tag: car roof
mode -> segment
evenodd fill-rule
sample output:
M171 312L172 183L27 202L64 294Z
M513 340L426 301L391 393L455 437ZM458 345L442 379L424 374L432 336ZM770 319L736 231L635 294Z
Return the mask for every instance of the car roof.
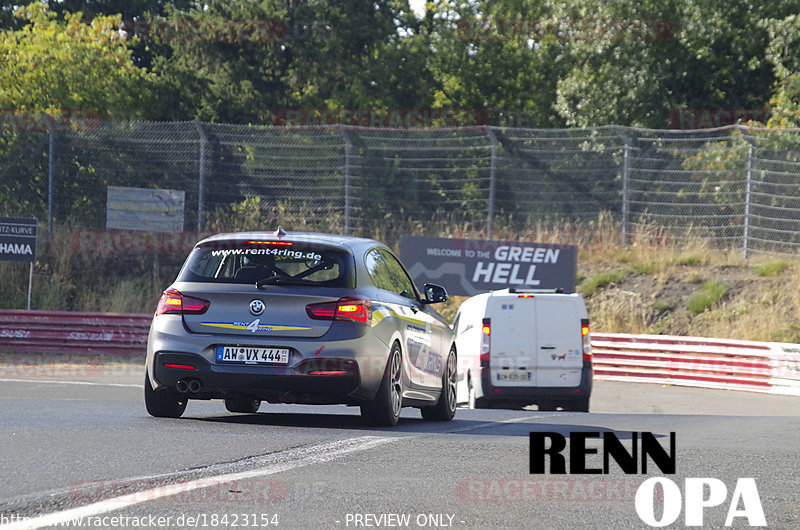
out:
M280 228L274 232L259 231L241 232L221 233L210 236L198 242L195 246L217 241L243 241L253 239L263 239L279 241L284 240L296 242L317 243L348 248L380 246L386 247L386 245L375 240L364 238L334 234L307 232L284 232Z

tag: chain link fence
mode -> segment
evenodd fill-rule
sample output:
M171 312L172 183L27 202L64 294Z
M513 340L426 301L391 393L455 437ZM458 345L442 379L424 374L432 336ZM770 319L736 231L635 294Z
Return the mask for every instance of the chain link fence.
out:
M346 126L284 128L183 122L179 123L86 121L59 129L52 121L38 120L47 127L0 130L0 216L37 216L51 230L54 224L79 228L104 229L108 186L179 190L185 193L184 230L210 231L258 227L333 232L389 238L404 233L479 233L489 237L526 233L537 238L545 227L560 242L587 244L601 223L622 246L647 236L677 249L698 240L748 252L795 254L800 246L800 130L759 129L734 126L697 131L649 130L611 126L586 129L532 129L483 126L447 129L388 129Z

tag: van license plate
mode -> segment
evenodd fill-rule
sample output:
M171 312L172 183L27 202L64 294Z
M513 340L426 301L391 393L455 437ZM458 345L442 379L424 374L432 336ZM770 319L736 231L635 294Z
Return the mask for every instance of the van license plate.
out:
M531 372L510 372L506 373L502 372L497 374L497 381L530 381L531 377Z
M216 360L220 362L244 362L247 364L287 364L289 359L289 350L285 348L266 348L250 347L228 346L218 346L216 350Z

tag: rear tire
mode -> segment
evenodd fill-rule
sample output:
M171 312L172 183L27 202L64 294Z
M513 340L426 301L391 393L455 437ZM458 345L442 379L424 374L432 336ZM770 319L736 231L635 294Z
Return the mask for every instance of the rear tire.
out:
M402 406L403 383L402 378L402 360L400 346L395 342L390 352L386 367L377 393L374 399L361 405L361 415L367 423L374 426L395 426L398 422Z
M455 351L451 349L447 361L442 377L442 390L438 401L435 406L421 408L421 414L424 420L443 421L450 421L454 418L457 402L456 389L457 382L456 359Z
M225 406L228 411L234 413L256 413L260 407L261 401L256 399L242 398L225 398Z
M171 388L166 388L158 390L154 390L151 385L149 376L145 374L144 395L146 408L149 414L154 417L177 418L181 416L185 410L188 400L187 398L183 397Z

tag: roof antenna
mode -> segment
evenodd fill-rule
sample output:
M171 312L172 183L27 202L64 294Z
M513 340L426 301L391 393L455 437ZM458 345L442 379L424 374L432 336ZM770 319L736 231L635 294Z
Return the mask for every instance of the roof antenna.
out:
M283 226L278 226L277 230L274 232L274 236L278 238L281 238L285 236L287 234L286 233L282 227Z

